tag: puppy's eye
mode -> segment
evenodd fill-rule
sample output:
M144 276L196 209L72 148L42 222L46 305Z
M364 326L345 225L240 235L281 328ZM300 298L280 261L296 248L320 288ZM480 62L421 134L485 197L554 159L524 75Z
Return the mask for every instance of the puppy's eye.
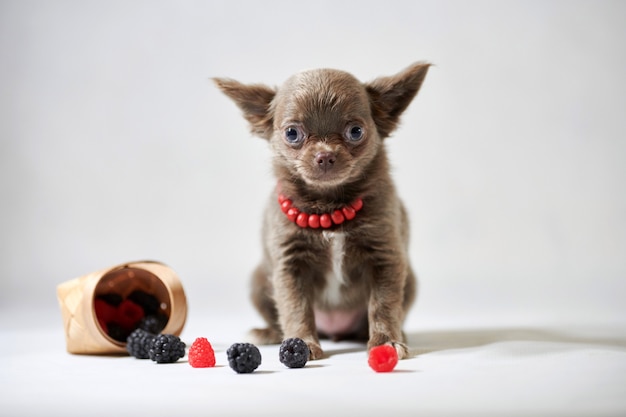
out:
M293 144L298 144L302 142L304 138L304 135L300 129L296 127L292 126L285 128L284 135L285 139L288 143Z
M349 127L348 128L346 134L347 138L351 141L353 142L357 142L361 140L363 138L364 134L364 130L361 126L357 125L353 125Z

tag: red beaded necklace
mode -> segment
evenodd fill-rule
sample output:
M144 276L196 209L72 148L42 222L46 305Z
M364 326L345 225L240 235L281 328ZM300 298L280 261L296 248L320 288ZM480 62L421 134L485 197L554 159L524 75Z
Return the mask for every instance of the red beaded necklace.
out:
M333 225L339 225L347 220L351 220L355 217L357 212L363 207L363 202L361 198L355 199L352 203L330 213L316 214L308 214L299 210L293 206L293 202L284 195L279 192L278 199L281 209L286 215L288 219L297 225L302 228L311 228L316 229L320 227L325 228L329 228Z

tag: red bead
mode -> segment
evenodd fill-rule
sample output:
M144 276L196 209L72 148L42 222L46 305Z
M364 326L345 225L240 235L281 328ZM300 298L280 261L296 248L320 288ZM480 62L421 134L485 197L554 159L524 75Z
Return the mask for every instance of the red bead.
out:
M363 202L361 198L357 198L354 202L351 203L352 208L354 208L354 210L358 212L363 206Z
M308 218L309 216L305 213L299 213L296 219L296 224L301 227L305 229L308 225Z
M295 222L297 217L300 213L298 209L294 207L290 207L286 214L287 214L288 219L292 222Z
M282 201L280 205L281 205L281 210L284 212L282 213L287 213L290 208L291 208L292 204L293 204L291 200L287 199L286 199Z
M343 214L340 210L335 210L331 215L332 221L337 225L338 225L344 222L345 218Z
M330 228L334 225L340 225L345 221L354 219L357 212L361 210L364 204L362 198L356 198L352 203L330 213L318 214L309 214L301 212L293 205L293 201L278 191L278 201L282 212L287 216L288 220L294 222L299 226L303 228Z
M354 209L353 208L349 206L346 206L342 208L342 211L344 215L347 220L351 220L355 217L356 213Z
M322 214L320 217L320 225L324 228L328 228L332 226L332 220L330 215L328 214Z
M315 229L315 228L319 228L320 224L320 219L319 215L315 214L310 214L308 220L308 226Z

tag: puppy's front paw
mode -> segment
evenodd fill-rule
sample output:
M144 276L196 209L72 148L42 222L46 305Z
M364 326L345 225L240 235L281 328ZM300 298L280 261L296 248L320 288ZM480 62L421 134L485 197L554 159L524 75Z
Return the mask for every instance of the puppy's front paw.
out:
M381 337L376 338L374 337L369 340L367 347L369 352L373 347L385 344L389 344L395 348L398 355L399 360L408 358L410 355L409 348L405 343L397 341L393 341L382 335L378 335Z
M281 343L282 339L279 331L273 328L255 328L250 331L248 337L251 343L260 345L277 344Z
M405 343L399 342L391 342L391 344L396 350L397 351L399 360L409 358L410 354L409 348L408 347Z
M322 359L324 355L321 347L318 342L306 341L308 347L310 351L310 353L309 360L313 360Z

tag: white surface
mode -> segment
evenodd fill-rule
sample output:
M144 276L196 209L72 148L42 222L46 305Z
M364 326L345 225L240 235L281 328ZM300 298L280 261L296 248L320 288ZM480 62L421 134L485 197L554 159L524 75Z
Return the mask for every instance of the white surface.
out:
M452 329L438 323L434 328L408 332L411 347L416 356L400 362L392 373L378 375L368 367L364 346L356 343L322 343L329 357L309 363L302 369L286 369L278 360L278 346L261 346L263 363L252 375L238 375L228 367L225 351L232 342L240 341L250 319L197 314L181 336L189 344L199 336L207 337L216 349L217 367L195 370L184 359L174 364L161 364L129 357L106 357L65 354L61 325L15 329L8 323L3 323L0 348L3 366L0 378L2 389L0 400L3 415L12 416L95 416L128 415L162 416L175 415L200 416L212 415L305 416L325 415L466 416L624 416L626 408L626 326L582 327L578 326L497 328L465 326Z
M136 397L138 405L160 403L164 412L187 408L197 415L253 408L255 415L277 410L284 414L295 407L333 411L350 406L356 416L380 410L411 414L534 415L624 415L624 328L608 326L626 322L626 163L626 81L626 3L609 1L310 1L4 1L0 3L0 350L5 360L0 368L0 408L23 416L69 408L68 415L109 414ZM251 136L237 109L209 83L210 76L228 76L247 82L279 84L295 71L316 67L344 68L364 80L396 72L418 59L434 63L416 100L405 113L401 127L388 142L393 173L412 220L411 260L420 280L420 296L406 323L417 350L435 344L435 349L403 363L393 375L376 375L367 369L362 351L339 353L309 369L294 372L280 368L268 349L262 373L250 377L234 375L227 367L199 373L184 364L161 367L124 358L75 357L65 354L55 290L58 283L122 262L151 258L167 263L180 275L191 307L186 337L206 335L223 347L259 321L247 299L248 276L261 256L258 238L261 209L273 187L266 143ZM148 388L173 380L176 392L171 398Z

